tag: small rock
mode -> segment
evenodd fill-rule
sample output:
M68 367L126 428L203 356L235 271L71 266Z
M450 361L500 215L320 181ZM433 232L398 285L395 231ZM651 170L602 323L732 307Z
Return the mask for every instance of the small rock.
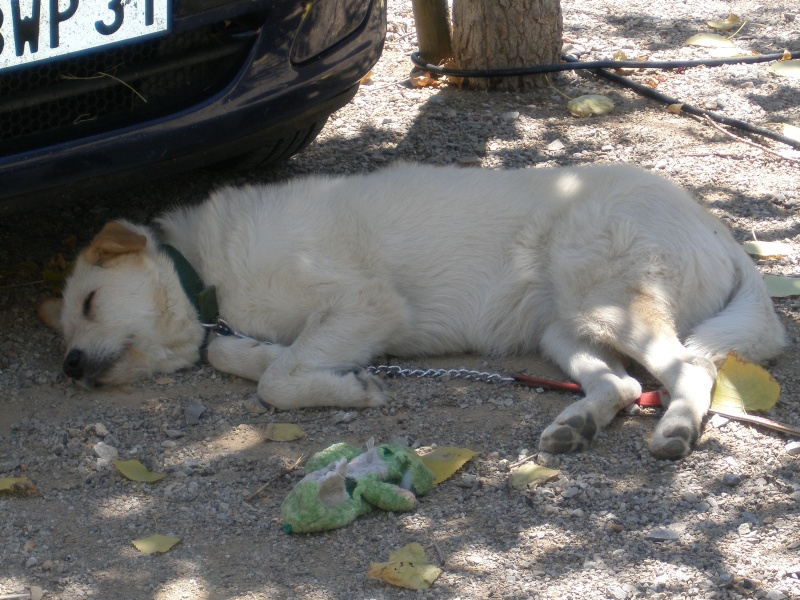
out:
M565 144L558 139L553 141L546 146L546 150L550 152L561 152L565 150Z
M109 445L104 442L99 442L93 446L93 450L98 457L97 462L97 467L102 467L110 465L112 461L118 458L118 450L114 447Z
M503 121L508 122L514 122L519 119L520 113L516 111L511 111L504 113L502 116Z
M94 429L97 436L102 438L106 437L109 433L109 431L105 425L101 423L97 423L94 425Z
M342 423L349 423L356 419L357 416L355 412L338 411L332 415L332 421L337 424Z
M243 406L249 413L254 414L265 414L268 410L267 406L265 406L257 395L254 395L243 401Z
M165 432L168 438L175 439L183 437L186 434L182 431L173 429L167 429Z
M670 529L666 528L662 528L651 531L644 538L655 542L661 542L676 541L679 539L679 535L674 531Z
M735 487L739 485L742 481L741 475L730 473L728 473L723 476L722 483L727 486L731 487Z
M791 441L786 446L786 452L791 456L795 456L800 455L800 441Z
M561 497L566 499L570 499L580 494L582 490L578 487L573 486L568 488L561 492Z
M730 419L717 414L714 414L709 420L709 425L714 428L720 428L726 425L730 422Z
M777 590L769 590L764 597L767 600L786 600L788 597L781 592Z
M25 564L25 568L32 568L38 565L39 563L38 559L35 557L30 557L26 560Z
M201 403L197 402L193 402L187 406L184 412L184 417L187 425L198 425L201 414L207 409Z

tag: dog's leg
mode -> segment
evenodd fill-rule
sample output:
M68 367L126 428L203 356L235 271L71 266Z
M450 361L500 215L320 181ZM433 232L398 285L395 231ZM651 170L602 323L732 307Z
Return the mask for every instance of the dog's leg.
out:
M585 397L569 406L558 415L552 424L545 429L540 438L539 449L553 453L561 453L585 449L599 430L608 425L619 411L633 403L641 393L641 385L627 374L617 354L612 349L595 346L588 342L577 338L565 323L557 322L550 325L543 335L541 342L542 350L549 356L572 378L580 383L585 393Z
M666 459L677 459L687 455L700 435L703 420L709 409L712 389L716 378L716 368L710 360L694 355L675 336L655 339L646 345L640 355L631 355L663 383L669 392L670 399L666 412L657 426L650 444L650 450L656 457Z
M614 305L610 303L585 313L573 324L585 335L600 345L611 347L641 364L668 389L671 399L667 410L657 427L650 444L650 450L657 458L676 459L688 454L700 433L703 419L709 408L712 389L716 375L716 369L710 361L691 352L679 340L671 314L656 297L643 293L631 295L627 302ZM594 395L581 374L576 371L573 376L587 389L587 397L583 402L589 402ZM592 381L597 375L589 369L588 380ZM607 416L614 417L610 411Z
M268 367L259 380L258 392L264 401L281 409L327 406L348 407L371 407L384 405L385 399L382 381L362 368L376 356L384 352L392 336L398 334L407 325L408 313L405 302L390 286L377 280L365 284L341 297L328 309L311 316L297 339Z
M248 338L242 338L235 336L214 336L210 341L208 347L208 360L212 366L221 371L254 381L258 381L269 366L275 360L284 352L286 347L279 344L267 344Z

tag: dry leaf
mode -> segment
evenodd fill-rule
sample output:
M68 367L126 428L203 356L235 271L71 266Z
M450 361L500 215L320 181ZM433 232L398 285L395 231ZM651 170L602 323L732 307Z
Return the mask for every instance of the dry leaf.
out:
M438 577L442 570L438 567L429 563L423 548L417 543L410 543L400 549L390 553L388 562L382 563L371 563L367 575L370 578L382 580L393 585L409 589L421 590L429 588Z
M768 372L759 365L745 360L735 352L731 352L718 370L714 391L712 396L711 409L734 414L768 410L774 406L780 394L780 386Z
M730 31L739 27L742 25L742 21L740 17L732 13L730 13L725 21L707 21L707 25L713 29L725 31Z
M158 534L154 534L150 536L132 541L132 544L141 552L145 554L160 554L166 552L182 540L181 538L170 536L166 536Z
M421 457L422 462L432 471L435 477L433 483L438 484L450 477L477 453L469 449L452 447L440 447L432 452Z
M366 74L359 80L359 84L368 84L372 83L372 78L374 74L374 70L371 70Z
M156 482L164 478L164 474L156 473L151 471L138 460L114 460L113 463L123 476L133 481L151 483Z
M567 109L573 116L580 117L585 117L593 115L602 115L610 113L614 108L614 104L608 97L601 95L584 95L573 99L567 103Z
M448 75L443 78L447 83L459 87L463 86L464 78L462 77ZM454 58L450 58L443 62L440 66L451 69L459 69Z
M306 433L296 424L284 423L271 423L266 426L264 433L267 440L279 442L284 441L291 441L306 437Z
M5 496L13 496L20 497L35 496L40 494L39 490L33 485L29 478L24 477L4 477L0 478L0 497Z
M769 66L768 71L774 74L781 76L793 78L800 78L800 60L794 59L796 60L784 60L776 62Z
M790 254L792 250L792 245L784 242L774 242L750 241L743 244L743 247L748 254L761 258L779 258Z
M685 43L685 45L712 48L735 48L735 44L726 38L715 34L705 33L701 33L690 37Z
M774 298L795 297L800 296L800 278L794 278L772 275L765 275L764 280L770 296Z
M683 104L672 104L667 106L666 110L671 113L674 114L681 114Z
M533 463L526 463L512 470L510 476L510 482L513 489L520 490L524 490L531 486L539 485L548 481L557 476L561 471L549 468Z
M410 83L413 88L419 88L433 86L439 86L440 84L439 80L431 76L430 72L424 72L420 73L415 73L410 76Z

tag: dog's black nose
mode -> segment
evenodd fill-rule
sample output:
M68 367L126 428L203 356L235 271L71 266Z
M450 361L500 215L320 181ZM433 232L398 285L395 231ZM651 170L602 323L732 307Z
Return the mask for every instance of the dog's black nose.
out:
M65 358L63 362L62 369L67 376L77 380L82 378L83 374L83 368L82 364L83 354L81 350L77 349L72 349Z

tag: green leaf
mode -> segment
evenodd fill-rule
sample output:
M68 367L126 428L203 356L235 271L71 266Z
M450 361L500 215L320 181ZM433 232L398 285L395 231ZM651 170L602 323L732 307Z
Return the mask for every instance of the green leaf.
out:
M791 244L783 242L750 241L744 243L743 247L748 254L762 258L766 258L781 257L790 254L793 248Z
M768 71L774 74L781 76L793 78L800 78L800 60L789 60L777 61L768 67Z
M567 109L573 116L580 117L585 117L593 115L603 115L612 112L614 108L614 104L608 97L601 95L584 95L573 99L567 103Z
M731 41L724 37L716 34L706 33L701 33L690 37L685 43L684 45L714 48L732 48L736 46Z
M271 441L291 441L306 437L306 433L296 424L284 423L269 423L265 429L265 438Z
M164 474L155 473L146 468L139 460L114 460L113 463L123 476L133 481L151 483L156 482L164 478Z
M154 534L147 537L131 541L138 550L145 554L160 554L166 552L181 541L181 538L170 536L166 536L158 534Z
M792 297L796 297L800 295L800 278L793 278L768 274L763 277L768 291L771 297L775 298Z

